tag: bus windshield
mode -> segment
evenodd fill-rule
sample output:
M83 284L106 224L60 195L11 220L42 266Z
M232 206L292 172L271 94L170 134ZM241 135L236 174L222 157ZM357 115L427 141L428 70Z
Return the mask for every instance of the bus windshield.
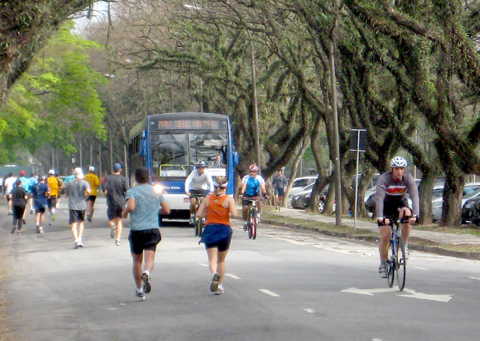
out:
M207 162L207 168L225 168L227 159L226 155L227 143L228 139L227 132L183 133L177 133L166 132L158 134L151 134L152 173L164 177L185 177L190 173L191 167L201 160Z

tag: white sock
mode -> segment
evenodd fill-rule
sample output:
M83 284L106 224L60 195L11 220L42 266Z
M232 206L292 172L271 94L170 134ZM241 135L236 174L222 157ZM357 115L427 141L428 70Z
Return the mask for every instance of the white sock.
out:
M143 288L137 288L136 291L138 293L142 293L143 292Z
M150 274L148 270L145 270L144 272L148 277Z

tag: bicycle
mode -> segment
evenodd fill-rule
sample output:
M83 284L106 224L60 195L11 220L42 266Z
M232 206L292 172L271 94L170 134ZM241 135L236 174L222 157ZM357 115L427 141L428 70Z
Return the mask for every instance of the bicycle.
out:
M205 220L202 218L197 218L196 216L196 212L197 212L202 200L205 197L201 195L197 195L199 196L196 196L196 202L194 214L194 222L195 232L195 236L201 237L202 235L203 229L205 224Z
M396 276L398 286L400 291L404 290L406 279L406 271L407 261L405 251L405 246L403 241L401 238L401 231L400 224L408 220L408 217L405 217L401 220L394 217L388 218L390 222L391 232L391 236L389 241L389 245L387 263L387 282L389 287L391 288Z
M254 240L256 239L258 223L258 219L257 202L258 201L262 200L262 198L257 196L258 197L243 197L241 198L249 201L249 210L247 216L247 223L245 227L244 225L244 230L249 232L248 233L249 239L253 239Z

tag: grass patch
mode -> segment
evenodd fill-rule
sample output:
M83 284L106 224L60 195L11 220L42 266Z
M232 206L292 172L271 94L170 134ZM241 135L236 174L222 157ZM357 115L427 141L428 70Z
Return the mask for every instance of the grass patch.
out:
M351 226L336 227L336 224L313 221L305 219L295 219L278 215L268 214L275 208L266 206L264 209L262 216L264 220L269 220L273 222L277 222L281 225L299 226L304 227L309 230L313 230L341 237L354 237L360 239L366 236L368 240L372 241L372 237L377 237L379 232L357 228L355 231ZM441 244L430 241L411 237L410 241L412 245L418 246L418 249L437 248L450 251L461 252L480 252L480 245L460 244L462 245L446 244ZM430 225L414 225L415 230L439 232L459 235L464 234L480 237L480 227L473 225L462 225L458 227L441 227L436 224ZM371 219L359 218L358 220L373 222ZM302 212L307 215L314 215L316 213Z
M277 222L280 224L295 225L302 226L312 230L324 231L335 232L344 234L348 234L358 236L374 236L379 234L369 230L361 229L357 228L356 231L353 227L345 225L339 228L334 224L325 223L314 221L299 219L295 219L282 216L274 215L264 212L261 217L265 220L269 220Z

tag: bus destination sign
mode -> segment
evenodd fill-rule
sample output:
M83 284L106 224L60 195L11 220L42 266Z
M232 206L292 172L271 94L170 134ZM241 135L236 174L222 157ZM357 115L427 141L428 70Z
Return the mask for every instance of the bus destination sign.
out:
M227 121L219 120L192 120L159 120L151 122L152 129L159 130L166 130L170 129L174 130L193 129L216 129L227 130Z

